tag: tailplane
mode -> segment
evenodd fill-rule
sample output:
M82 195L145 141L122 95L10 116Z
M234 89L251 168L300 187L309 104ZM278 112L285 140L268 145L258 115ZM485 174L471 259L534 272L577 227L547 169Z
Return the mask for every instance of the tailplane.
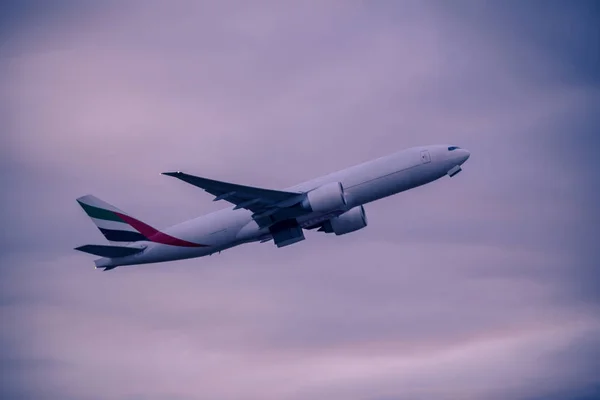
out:
M92 220L99 230L112 245L127 245L125 244L141 241L147 241L148 237L141 233L140 230L147 231L144 227L148 227L151 231L155 232L157 231L132 218L124 212L113 206L91 195L86 195L77 199L77 201L86 213ZM101 255L96 253L91 254Z
M115 258L124 257L139 253L143 251L144 247L140 248L130 247L117 246L103 245L93 245L89 244L75 248L77 250L102 257L111 258Z

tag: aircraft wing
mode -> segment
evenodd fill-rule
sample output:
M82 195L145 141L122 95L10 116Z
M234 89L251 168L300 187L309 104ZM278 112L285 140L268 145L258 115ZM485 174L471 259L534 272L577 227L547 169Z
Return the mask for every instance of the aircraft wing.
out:
M235 205L234 209L244 208L253 212L255 220L277 214L281 209L292 208L297 205L304 199L304 194L300 192L291 192L260 188L235 184L191 175L179 171L177 172L167 172L162 175L171 176L198 187L215 196L214 201L225 200Z

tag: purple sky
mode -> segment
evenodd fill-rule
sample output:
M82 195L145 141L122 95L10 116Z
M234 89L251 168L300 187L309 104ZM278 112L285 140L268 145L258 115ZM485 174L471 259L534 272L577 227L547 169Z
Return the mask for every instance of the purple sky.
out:
M597 165L600 124L600 9L594 1L418 2L401 1L167 2L150 0L82 7L75 2L2 2L0 10L0 200L3 228L0 234L0 398L73 399L307 399L322 400L473 399L593 399L600 394L600 275L598 261L600 170ZM370 226L342 238L308 232L306 241L278 250L272 243L241 246L213 257L102 272L93 270L93 258L73 251L73 247L104 240L74 201L89 192L159 228L224 207L201 190L158 174L175 168L206 177L271 188L281 188L411 146L451 142L472 151L462 174L366 206Z

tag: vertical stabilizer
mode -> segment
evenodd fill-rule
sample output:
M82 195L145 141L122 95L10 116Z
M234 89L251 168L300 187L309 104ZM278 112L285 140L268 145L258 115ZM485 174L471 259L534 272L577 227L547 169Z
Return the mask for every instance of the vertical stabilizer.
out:
M77 199L77 201L108 241L114 245L123 245L134 242L147 240L149 239L137 230L127 222L132 220L127 214L115 207L91 195L86 195Z

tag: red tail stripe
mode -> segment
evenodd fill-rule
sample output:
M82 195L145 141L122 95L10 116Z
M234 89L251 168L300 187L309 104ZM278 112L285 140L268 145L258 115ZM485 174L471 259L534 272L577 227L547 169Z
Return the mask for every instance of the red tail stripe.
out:
M115 212L122 220L131 226L151 241L162 244L183 247L208 247L207 245L199 244L179 239L159 231L152 227L136 219L121 213Z

